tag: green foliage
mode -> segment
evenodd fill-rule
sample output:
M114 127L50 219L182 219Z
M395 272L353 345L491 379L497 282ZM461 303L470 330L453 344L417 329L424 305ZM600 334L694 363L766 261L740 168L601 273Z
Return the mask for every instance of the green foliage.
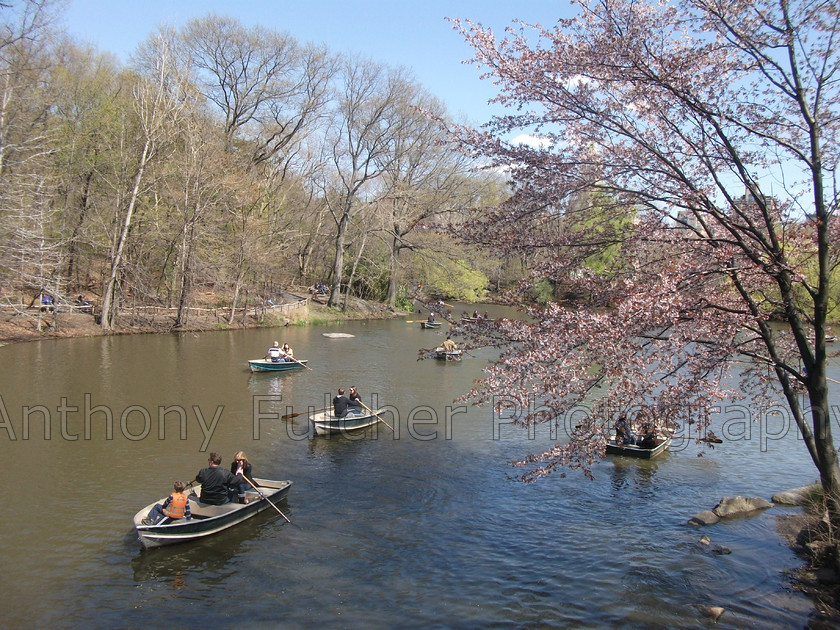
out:
M633 208L629 209L619 204L604 192L595 192L586 196L582 207L568 214L571 231L580 235L591 244L588 248L589 253L582 261L583 265L595 274L601 276L614 276L620 267L621 242L636 218L637 210Z
M363 299L373 301L384 301L388 292L389 277L387 264L382 260L377 260L365 257L356 264L353 287L353 294ZM349 277L353 262L349 261L345 268L345 277Z
M550 280L546 278L540 278L534 282L527 296L536 304L544 305L551 301L555 301L555 284Z
M413 294L414 289L412 286L411 293L406 285L399 285L398 292L396 299L396 309L404 311L413 311L413 302L410 296Z
M835 267L830 273L828 285L828 297L826 317L829 322L840 322L840 269ZM817 263L817 257L804 246L798 246L797 251L798 256L791 255L791 258L801 258L801 267L804 271L808 285L813 287L818 285L819 271ZM800 308L806 308L813 302L812 297L803 284L798 284L793 287ZM778 294L777 287L772 287L773 293Z
M423 286L423 293L428 296L438 296L468 303L480 302L485 299L489 280L485 274L471 266L467 261L460 259L453 261L442 259L432 260L425 257L419 265L417 270Z

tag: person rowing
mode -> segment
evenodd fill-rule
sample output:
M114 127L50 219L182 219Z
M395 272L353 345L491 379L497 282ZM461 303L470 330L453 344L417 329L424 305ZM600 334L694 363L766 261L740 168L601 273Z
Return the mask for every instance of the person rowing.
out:
M281 357L283 356L283 352L278 341L275 340L272 346L268 350L267 354L265 358L270 361L276 363L281 361Z
M354 398L352 400L345 395L345 388L338 388L338 395L333 400L333 414L335 417L342 418L346 417L350 413L361 414L363 407L359 399Z

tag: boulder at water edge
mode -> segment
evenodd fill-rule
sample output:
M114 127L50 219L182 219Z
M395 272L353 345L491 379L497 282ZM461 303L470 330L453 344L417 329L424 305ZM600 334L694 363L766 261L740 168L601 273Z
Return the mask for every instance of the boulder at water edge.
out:
M720 517L710 510L704 510L693 517L689 520L689 524L693 525L702 526L712 525L716 523L720 520Z
M744 515L753 512L766 509L774 505L770 502L758 497L751 498L736 496L738 497L724 497L716 507L712 510L705 510L697 514L689 520L689 524L700 526L712 525L716 523L721 519L738 515Z
M773 506L771 502L759 497L750 498L746 497L737 496L735 497L724 497L716 507L712 511L722 518L738 515L747 514L752 512L769 508Z
M771 499L774 504L789 506L802 506L807 504L813 502L814 498L822 492L822 486L819 484L814 484L793 489L778 493L772 496Z

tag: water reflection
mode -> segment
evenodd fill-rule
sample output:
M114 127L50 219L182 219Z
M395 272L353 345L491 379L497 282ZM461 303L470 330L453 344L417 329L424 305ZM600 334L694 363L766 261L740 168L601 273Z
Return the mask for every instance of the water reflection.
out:
M146 582L152 580L171 580L173 589L178 590L183 589L194 575L203 582L223 580L235 570L229 561L262 534L273 537L281 535L281 528L286 522L280 515L273 511L265 510L230 529L205 538L199 543L185 543L151 549L140 549L131 561L131 565L135 582ZM132 547L138 547L137 534L132 530L129 536ZM288 516L291 512L286 508L284 511Z
M667 451L654 460L640 460L628 457L614 456L607 458L611 460L606 465L612 464L611 477L611 485L614 496L625 496L631 485L635 490L640 490L647 496L653 495L656 489L655 479L660 459L668 457Z

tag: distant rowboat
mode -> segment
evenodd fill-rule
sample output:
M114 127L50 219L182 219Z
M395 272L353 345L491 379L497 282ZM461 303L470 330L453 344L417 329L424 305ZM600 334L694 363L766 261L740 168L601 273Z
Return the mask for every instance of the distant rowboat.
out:
M263 359L256 360L250 360L248 361L251 372L263 372L286 371L304 367L308 360L283 361L275 362Z
M671 437L667 437L653 448L645 448L640 446L629 444L618 444L614 439L610 439L607 443L606 450L607 454L628 456L643 459L652 459L660 455L668 449L672 441Z
M434 349L436 359L446 361L460 361L462 357L463 352L461 349L457 349L448 351L441 346Z
M420 323L422 329L433 329L438 328L442 325L441 324L440 322L432 322L426 321Z
M365 428L380 422L380 418L372 411L368 413L348 413L344 418L339 418L333 415L331 409L310 415L309 419L313 426L317 435L328 435L334 433L341 433Z

